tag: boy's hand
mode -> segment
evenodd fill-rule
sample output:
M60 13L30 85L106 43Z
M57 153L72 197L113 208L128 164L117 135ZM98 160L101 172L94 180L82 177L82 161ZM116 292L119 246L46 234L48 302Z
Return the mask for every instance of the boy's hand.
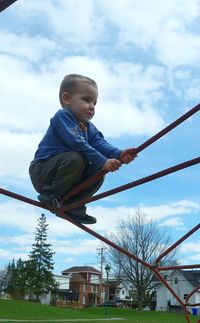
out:
M113 172L117 170L121 167L121 163L120 160L116 159L107 159L102 168L102 170L104 170L108 172L111 171L109 172Z
M127 164L134 160L135 157L137 157L137 152L136 154L135 148L129 148L124 150L123 150L120 155L119 157L119 161L122 163Z

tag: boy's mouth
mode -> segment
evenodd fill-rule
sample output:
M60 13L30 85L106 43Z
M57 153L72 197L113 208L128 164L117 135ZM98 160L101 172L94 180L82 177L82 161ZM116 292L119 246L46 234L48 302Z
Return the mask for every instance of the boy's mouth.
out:
M85 115L89 118L92 118L94 115L94 113L87 113L87 115Z

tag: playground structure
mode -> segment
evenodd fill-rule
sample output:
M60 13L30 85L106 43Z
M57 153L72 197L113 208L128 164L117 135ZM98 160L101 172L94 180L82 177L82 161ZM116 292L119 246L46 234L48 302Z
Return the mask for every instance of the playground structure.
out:
M200 264L172 266L160 266L160 261L168 254L194 233L200 229L200 222L186 234L160 254L153 264L148 263L130 252L115 244L115 243L94 231L86 226L76 222L70 217L66 216L66 212L81 205L92 202L123 191L143 184L172 173L197 164L200 163L200 157L196 157L196 158L168 168L140 179L91 197L69 204L67 207L61 208L56 212L58 216L70 222L86 232L107 244L151 270L154 274L171 293L182 307L187 323L191 323L187 308L189 307L200 306L200 303L192 304L190 301L192 295L200 289L200 285L192 290L184 301L180 298L161 273L169 270L190 269L200 268ZM136 148L136 153L140 152L146 148L190 117L200 111L200 103L165 128ZM4 189L0 187L0 194L2 194L29 204L48 210L48 208L43 204L37 201ZM71 190L63 199L64 201L79 192L99 179L106 174L105 170L100 172L83 183ZM200 323L199 319L196 323Z
M198 224L167 249L157 258L153 264L148 263L137 257L133 254L117 245L108 239L97 233L91 229L81 224L76 222L64 213L83 204L89 203L140 185L154 180L172 173L197 164L200 163L200 156L193 159L171 167L137 180L94 196L89 198L84 199L56 211L58 216L70 222L86 232L114 248L120 252L138 262L152 271L155 275L170 292L182 307L187 323L191 323L187 308L189 307L200 306L200 303L194 304L190 303L191 296L200 289L200 285L192 290L184 301L180 298L172 287L168 283L161 273L162 271L184 269L191 269L200 268L200 264L177 266L170 266L164 267L159 265L160 261L173 250L194 233L200 229L200 223ZM165 128L164 129L136 148L136 153L139 153L177 126L200 110L200 103ZM39 202L21 195L11 192L0 187L0 194L2 194L29 204L48 210L47 207ZM73 189L63 198L63 201L79 192L99 179L107 173L104 171L99 172L99 173ZM0 12L5 9L17 0L0 0ZM200 323L198 319L196 323Z

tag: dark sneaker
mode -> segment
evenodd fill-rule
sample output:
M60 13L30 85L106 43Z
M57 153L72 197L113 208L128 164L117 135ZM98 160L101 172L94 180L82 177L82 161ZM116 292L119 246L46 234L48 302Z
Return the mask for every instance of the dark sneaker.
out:
M39 196L38 194L38 199L41 203L45 204L45 206L49 208L52 212L54 212L61 207L61 201L58 195L52 194L40 194Z
M69 214L65 213L69 216L74 220L79 223L84 224L95 224L97 222L96 218L89 215L85 214L81 216L80 215L70 214L70 212L67 213Z
M95 224L97 222L96 218L86 214L87 213L84 213L80 215L81 214L76 214L69 211L69 213L67 210L66 215L72 218L72 220L73 220L79 223L84 224ZM58 216L59 216L59 214L55 214Z

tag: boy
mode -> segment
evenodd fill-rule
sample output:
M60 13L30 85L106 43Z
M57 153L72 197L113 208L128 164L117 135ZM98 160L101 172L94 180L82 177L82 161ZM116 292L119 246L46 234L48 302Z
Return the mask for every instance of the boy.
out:
M96 173L101 169L112 172L118 170L122 163L128 164L136 157L135 150L130 148L122 151L106 142L103 136L98 130L90 121L93 117L95 113L95 106L97 102L98 92L97 84L91 79L85 76L76 74L72 74L64 77L60 87L59 97L62 109L58 111L50 121L50 125L46 133L41 141L35 154L34 160L31 163L29 171L34 188L41 194L38 197L39 201L43 203L51 210L55 212L61 205L61 198L74 187L87 179ZM86 207L82 206L65 214L72 217L75 221L86 224L91 224L96 223L96 218L86 214ZM64 204L68 203L72 203L83 198L91 196L99 189L103 182L103 178L66 201Z

